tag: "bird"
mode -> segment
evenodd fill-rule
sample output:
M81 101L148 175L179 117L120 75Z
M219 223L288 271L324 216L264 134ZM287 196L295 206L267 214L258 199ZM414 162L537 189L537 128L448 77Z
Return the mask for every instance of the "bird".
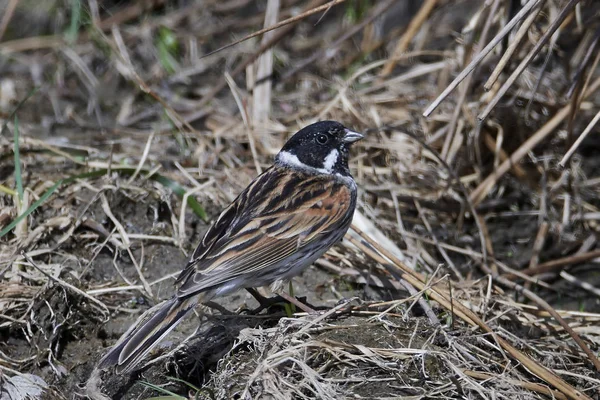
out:
M113 365L122 373L133 370L145 355L157 344L199 303L205 303L216 297L228 294L242 288L249 289L268 285L281 287L324 254L330 247L342 239L350 227L357 201L357 185L349 170L348 162L350 146L364 137L361 133L356 132L335 121L320 121L307 126L295 133L282 147L271 166L253 180L218 217L210 226L175 282L176 292L170 299L155 307L159 310L144 313L100 360L97 368L103 369Z

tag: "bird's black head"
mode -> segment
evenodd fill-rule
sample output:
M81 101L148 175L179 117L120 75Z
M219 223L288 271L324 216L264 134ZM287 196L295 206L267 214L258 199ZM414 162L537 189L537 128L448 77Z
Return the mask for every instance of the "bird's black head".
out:
M363 138L362 134L351 131L336 121L322 121L310 125L302 129L292 136L283 147L277 156L276 162L282 165L310 170L320 173L350 175L348 165L349 148L351 144Z

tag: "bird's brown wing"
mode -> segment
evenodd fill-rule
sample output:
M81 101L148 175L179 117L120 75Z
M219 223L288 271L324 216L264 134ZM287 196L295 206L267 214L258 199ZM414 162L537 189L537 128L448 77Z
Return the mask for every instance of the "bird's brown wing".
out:
M221 285L243 274L259 274L290 256L296 251L318 239L321 234L335 230L348 220L350 208L353 203L352 192L348 186L328 176L311 175L273 167L255 179L247 189L226 209L222 213L206 234L196 250L192 259L178 279L179 286L178 297L186 297L210 288Z

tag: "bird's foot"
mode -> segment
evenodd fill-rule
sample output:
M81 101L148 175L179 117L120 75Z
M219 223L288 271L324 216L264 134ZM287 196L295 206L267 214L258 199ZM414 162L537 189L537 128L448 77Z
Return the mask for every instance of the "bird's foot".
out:
M312 314L317 313L317 308L321 309L323 307L316 307L308 304L305 297L297 298L282 292L277 293L277 295L269 298L260 295L256 289L251 288L247 291L259 302L260 306L249 313L253 314L257 314L264 310L277 305L288 303L292 304L305 312Z

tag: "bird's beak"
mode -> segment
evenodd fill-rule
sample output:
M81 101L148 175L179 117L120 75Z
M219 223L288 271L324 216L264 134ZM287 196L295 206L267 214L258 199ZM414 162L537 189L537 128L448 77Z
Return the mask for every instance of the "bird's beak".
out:
M346 143L351 143L355 142L364 138L364 136L360 133L352 131L348 129L345 129L345 135L342 140Z

